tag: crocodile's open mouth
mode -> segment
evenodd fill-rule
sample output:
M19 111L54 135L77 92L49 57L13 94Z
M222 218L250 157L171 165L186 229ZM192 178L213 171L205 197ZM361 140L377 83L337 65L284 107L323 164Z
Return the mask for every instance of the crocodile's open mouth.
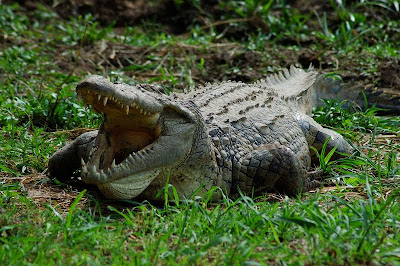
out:
M85 104L91 105L96 111L104 114L104 122L96 141L96 146L91 157L88 166L96 168L97 172L108 172L113 168L120 166L125 166L133 156L143 154L150 150L152 145L158 138L161 132L161 128L158 122L160 114L157 112L153 112L145 109L135 103L127 104L123 104L121 100L113 96L105 96L98 92L94 92L90 89L80 89L79 96L83 98Z

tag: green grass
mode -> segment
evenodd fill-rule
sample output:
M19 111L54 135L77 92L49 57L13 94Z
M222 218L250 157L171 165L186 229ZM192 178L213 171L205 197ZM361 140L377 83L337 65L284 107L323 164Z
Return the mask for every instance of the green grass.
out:
M223 12L212 13L203 11L199 0L187 2L210 21L210 25L193 24L185 36L168 34L166 27L151 20L139 25L126 27L118 33L112 25L102 27L91 14L65 20L42 5L35 11L28 12L16 5L0 5L0 263L5 265L28 264L177 264L328 264L396 264L400 262L399 236L400 224L399 188L400 168L399 117L377 116L379 109L372 107L364 110L354 104L327 100L321 108L315 110L314 117L318 122L336 130L357 145L360 152L341 160L331 162L329 154L320 154L322 165L332 181L327 192L313 192L291 198L270 194L257 198L242 196L236 200L225 198L219 203L209 203L209 195L179 201L172 192L161 206L155 206L146 202L113 202L100 197L91 188L87 190L61 183L54 184L43 175L50 155L75 135L77 128L97 128L102 118L81 104L74 91L77 82L88 73L107 75L113 79L130 83L145 82L160 84L168 91L186 89L202 83L231 79L253 81L294 61L297 54L307 49L322 59L326 54L340 62L338 71L333 61L327 63L324 70L336 75L348 70L357 75L361 73L374 84L380 84L376 76L380 62L400 59L397 44L399 1L365 1L339 5L337 0L326 2L333 12L305 12L293 8L285 1L266 1L248 0L220 2L219 7ZM113 45L120 45L114 60L90 56L103 42L110 46L102 54L107 55ZM268 25L268 30L250 21L255 15ZM183 1L174 1L178 8L184 8ZM126 54L118 55L119 48Z
M379 134L392 133L396 134L400 125L400 118L395 116L377 116L378 112L384 113L389 111L381 108L378 108L374 105L365 109L363 109L355 103L346 101L330 100L323 99L323 105L314 109L313 114L314 120L325 126L335 128L335 127L339 128L338 130L350 140L354 140L362 134L368 133L374 135ZM365 98L364 106L368 106L368 100Z
M375 186L364 179L366 195L346 201L346 191L339 190L331 194L315 194L305 199L293 199L285 198L278 202L269 202L262 198L254 199L244 196L234 201L227 199L216 205L211 205L203 200L190 200L180 202L179 206L165 206L160 209L147 204L126 208L122 213L111 206L107 215L102 215L95 200L82 210L72 207L64 218L50 202L45 209L38 212L37 208L23 193L17 192L19 184L11 184L2 188L1 205L11 205L1 217L1 227L2 243L0 260L13 265L20 262L39 264L50 262L103 264L128 262L142 264L166 263L199 264L216 263L236 264L261 262L268 263L281 263L344 264L379 262L385 264L399 258L399 204L396 199L399 195L399 189L393 191L386 197L377 191ZM74 203L79 201L83 191Z

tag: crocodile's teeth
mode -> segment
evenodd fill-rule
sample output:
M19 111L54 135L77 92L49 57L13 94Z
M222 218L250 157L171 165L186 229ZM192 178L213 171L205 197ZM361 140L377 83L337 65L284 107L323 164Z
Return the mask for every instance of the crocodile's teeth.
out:
M100 101L101 97L100 93L98 96L98 101Z
M82 166L81 174L82 173L83 174L87 174L88 172L86 165Z
M103 169L101 169L100 174L101 179L106 180L107 180L107 176L104 172Z
M103 102L104 107L107 103L108 99L108 98L109 97L104 97Z
M112 162L111 167L112 168L116 167L116 165L115 158Z
M132 102L131 107L136 107L136 105L137 104L133 103Z
M144 111L143 114L146 115L148 114L147 111Z
M127 164L125 163L126 164L121 164L122 169L125 171L129 171L130 170Z
M97 170L95 165L93 165L92 170L93 173L97 173Z
M126 105L125 108L126 113L128 116L129 112L129 105Z
M110 176L111 174L111 168L107 168L105 172L107 176Z
M86 164L83 158L81 158L81 166L86 166Z
M100 175L101 176L99 172L95 172L94 175L96 179L100 179Z
M140 113L143 113L143 109L140 109Z

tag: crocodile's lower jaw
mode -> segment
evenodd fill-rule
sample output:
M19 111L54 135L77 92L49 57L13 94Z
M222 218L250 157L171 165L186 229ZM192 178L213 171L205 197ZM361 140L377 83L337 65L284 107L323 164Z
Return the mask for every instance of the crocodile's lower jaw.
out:
M148 172L131 175L121 179L111 182L97 185L98 187L103 194L108 198L113 199L130 199L135 197L142 193L160 172L160 170L156 170L152 171L148 171Z

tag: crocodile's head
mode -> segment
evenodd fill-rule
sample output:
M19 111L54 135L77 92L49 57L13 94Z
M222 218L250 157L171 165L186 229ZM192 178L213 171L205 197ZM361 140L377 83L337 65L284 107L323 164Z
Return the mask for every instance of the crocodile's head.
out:
M139 195L162 170L178 165L187 157L191 149L196 129L196 118L190 110L181 104L177 104L173 99L158 91L153 86L145 85L130 86L125 84L114 84L101 76L89 76L78 84L76 91L86 104L104 115L104 121L100 129L87 161L82 160L81 176L84 182L97 185L107 197L112 198L128 199Z

